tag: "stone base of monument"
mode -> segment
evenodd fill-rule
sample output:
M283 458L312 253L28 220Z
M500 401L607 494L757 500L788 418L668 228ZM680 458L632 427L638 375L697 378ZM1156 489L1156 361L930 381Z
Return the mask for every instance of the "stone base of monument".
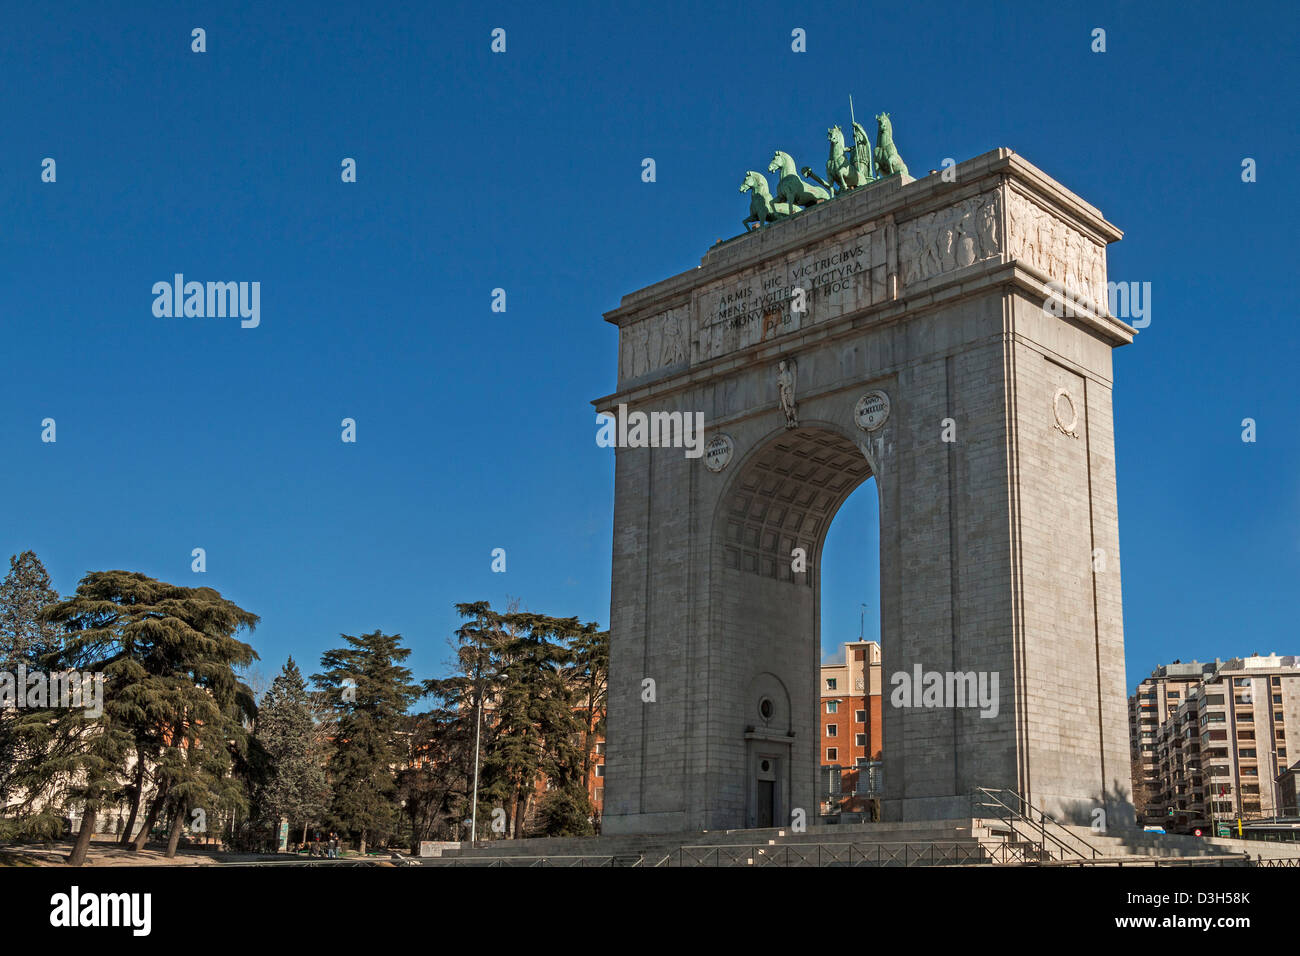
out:
M666 867L707 866L1019 866L1248 865L1258 860L1295 858L1296 850L1283 844L1156 834L1131 829L1102 834L1080 827L1059 827L1055 835L1036 834L1024 826L1016 828L1001 820L968 818L897 823L818 825L797 834L789 829L751 829L667 834L481 841L420 862L428 866L649 866Z

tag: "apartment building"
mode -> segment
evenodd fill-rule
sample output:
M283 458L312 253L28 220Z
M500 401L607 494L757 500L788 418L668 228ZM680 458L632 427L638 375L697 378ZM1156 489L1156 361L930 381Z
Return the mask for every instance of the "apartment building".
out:
M1131 749L1133 765L1134 802L1139 810L1139 823L1163 824L1166 808L1161 798L1163 787L1157 754L1162 726L1175 714L1178 708L1215 668L1213 663L1175 661L1157 668L1138 685L1135 694L1128 699Z
M841 814L867 814L871 797L878 795L881 787L882 733L881 695L882 691L881 652L879 642L859 640L843 643L841 658L821 667L819 759L822 781L821 816L837 816Z
M1246 822L1296 814L1293 777L1288 775L1300 755L1291 756L1289 745L1300 733L1300 657L1271 654L1215 661L1190 688L1182 684L1188 673L1174 672L1176 680L1144 681L1130 702L1130 713L1137 713L1134 751L1143 758L1141 784L1149 795L1143 821L1178 832L1203 832L1207 835ZM1151 733L1152 704L1162 719ZM1180 697L1169 697L1172 688Z

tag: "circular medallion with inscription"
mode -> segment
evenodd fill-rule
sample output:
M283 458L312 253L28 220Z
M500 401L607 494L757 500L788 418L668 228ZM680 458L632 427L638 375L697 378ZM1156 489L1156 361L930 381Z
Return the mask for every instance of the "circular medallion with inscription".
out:
M723 432L711 437L705 446L704 459L706 467L712 472L716 473L721 471L728 465L734 454L734 443L731 437Z
M859 428L869 431L875 431L885 424L889 416L891 407L889 398L886 393L880 390L872 390L861 397L856 404L854 411L855 421Z

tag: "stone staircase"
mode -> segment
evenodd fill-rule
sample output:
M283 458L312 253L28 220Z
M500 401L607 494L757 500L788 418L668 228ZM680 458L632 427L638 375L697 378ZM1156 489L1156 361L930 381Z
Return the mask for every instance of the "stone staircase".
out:
M1187 835L1151 833L1139 830L1117 831L1100 835L1086 827L1067 826L1064 828L1087 840L1102 853L1101 864L1126 865L1141 863L1165 865L1180 862L1192 864L1214 860L1222 862L1243 862L1247 858L1254 860L1300 860L1300 845L1229 838L1198 837Z
M485 841L445 851L442 856L418 861L427 866L641 866L645 867L848 866L913 867L919 866L1060 865L1116 866L1242 864L1246 857L1283 860L1300 856L1300 846L1230 839L1151 834L1133 830L1100 835L1086 827L1058 826L1057 839L1046 838L1032 823L989 818L901 823L866 823L812 826L797 834L788 828L694 832L690 833Z
M425 865L560 866L906 866L969 865L1037 861L1039 848L991 834L983 821L959 820L900 823L868 823L812 826L797 834L788 828L711 831L671 834L490 841L446 851L442 857L421 860Z

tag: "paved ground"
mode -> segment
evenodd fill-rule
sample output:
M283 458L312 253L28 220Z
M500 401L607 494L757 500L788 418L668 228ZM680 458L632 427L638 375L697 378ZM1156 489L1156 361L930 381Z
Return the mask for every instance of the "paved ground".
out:
M275 857L264 857L254 854L219 854L191 849L179 849L175 858L167 859L163 848L148 847L137 853L130 852L116 844L92 842L87 857L86 866L210 866L218 863L245 862ZM71 852L72 843L66 841L46 844L13 845L0 847L0 866L64 866L67 855Z
M164 866L212 866L257 863L273 863L277 865L351 865L364 864L382 866L393 865L393 858L381 855L369 855L363 860L352 852L340 860L312 859L305 855L238 853L226 853L195 848L180 848L174 858L168 859L163 848L153 845L139 852L131 852L114 843L96 841L91 844L85 865L112 867ZM72 847L70 840L46 844L0 845L0 866L66 866L66 858Z

